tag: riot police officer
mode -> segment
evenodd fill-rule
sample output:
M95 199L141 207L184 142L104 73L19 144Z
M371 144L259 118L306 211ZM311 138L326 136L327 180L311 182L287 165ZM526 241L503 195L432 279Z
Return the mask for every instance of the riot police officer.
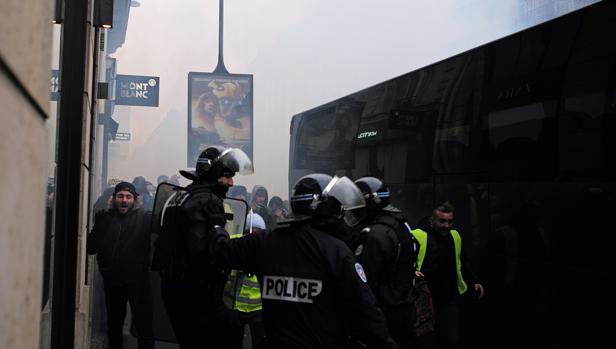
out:
M155 245L153 268L161 273L161 292L167 313L177 340L181 348L201 348L205 346L215 348L223 348L227 346L229 327L229 313L222 301L222 294L228 273L223 270L212 266L207 255L206 235L216 225L225 226L226 218L223 203L228 188L233 185L233 177L236 172L244 173L252 171L252 164L246 155L241 150L232 148L211 147L204 150L199 156L194 171L179 171L183 176L194 181L183 190L177 192L166 201L162 216L160 233Z
M366 201L366 214L362 223L365 227L356 239L352 247L358 260L364 268L368 279L368 283L385 315L390 333L401 348L410 348L414 330L415 310L413 306L413 284L419 247L404 216L400 210L389 204L390 194L388 187L379 179L372 177L363 177L354 182L362 192Z
M257 275L260 280L263 308L263 317L269 348L352 348L348 334L357 334L359 339L371 348L397 348L395 342L390 338L383 313L375 304L375 299L366 282L366 276L361 265L357 263L351 251L336 235L344 228L358 224L357 210L365 207L365 202L358 188L346 177L339 178L321 174L311 174L300 179L294 187L291 203L294 215L269 234L255 233L236 239L230 239L226 231L218 226L212 233L211 249L214 260L222 266L243 270Z

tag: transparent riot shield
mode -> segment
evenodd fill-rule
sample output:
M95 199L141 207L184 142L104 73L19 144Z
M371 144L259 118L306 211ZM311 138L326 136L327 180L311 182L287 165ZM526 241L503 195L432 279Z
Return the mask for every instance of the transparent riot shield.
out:
M247 231L245 228L247 223L246 221L246 217L250 209L246 201L239 199L230 198L226 198L224 201L225 212L227 213L227 221L225 229L230 235L244 233L242 232Z
M185 188L167 183L161 183L157 188L152 215L152 241L150 257L150 261L153 261L155 245L161 231L161 227L167 219L175 219L173 210L178 209L189 195ZM150 273L150 286L151 284L153 319L153 339L164 342L177 343L164 303L161 292L161 274L157 271L153 269ZM228 198L224 200L224 207L227 218L225 229L231 234L238 232L243 232L246 224L246 216L249 209L248 203L242 200ZM139 337L133 325L131 329L133 336Z
M166 207L168 207L170 203L170 199L176 198L179 195L185 195L187 190L183 187L167 183L160 183L157 188L152 211L152 228L153 232L158 233L161 225L161 220L162 214Z
M161 292L161 274L153 269L150 273L150 279L152 298L152 311L153 317L152 321L153 335L154 339L158 341L177 343L174 333L165 308ZM167 183L161 183L157 188L153 206L151 226L152 234L150 253L150 262L152 262L155 249L155 244L159 236L164 213L169 209L171 205L178 203L178 198L187 195L186 188ZM139 334L135 330L135 326L131 326L131 333L138 338Z

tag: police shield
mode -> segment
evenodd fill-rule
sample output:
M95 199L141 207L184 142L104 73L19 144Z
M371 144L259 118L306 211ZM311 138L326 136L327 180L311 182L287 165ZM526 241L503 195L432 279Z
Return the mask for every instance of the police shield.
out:
M243 233L245 231L245 227L248 222L246 222L246 217L249 211L249 207L246 201L239 199L229 198L224 199L224 206L225 212L227 216L227 222L225 226L225 230L231 235Z
M152 311L153 317L152 326L154 339L158 341L170 342L177 343L176 339L164 305L161 293L161 277L158 271L152 270L150 273L150 280L152 296ZM187 193L185 188L175 185L167 183L161 183L157 188L152 213L152 220L151 224L153 233L151 241L150 256L150 262L153 262L153 254L156 248L155 244L159 236L163 216L173 200ZM133 335L139 337L138 333L131 331ZM134 326L130 329L134 330Z
M156 234L162 226L165 212L175 205L180 205L187 196L186 188L167 183L161 183L157 189L152 214L152 229ZM246 217L249 211L249 207L246 201L227 197L224 201L224 207L227 218L227 223L225 228L229 234L238 233L244 231L244 227L246 222Z
M162 215L165 205L169 206L169 200L174 198L181 194L186 192L185 188L175 185L168 183L162 182L164 183L159 184L157 188L152 211L152 228L154 232L158 232L161 222Z
M153 235L152 239L151 254L152 270L150 273L150 281L152 297L153 323L152 321L153 333L153 339L160 341L177 343L163 300L161 292L161 278L160 274L157 270L154 253L161 229L166 219L174 219L174 214L173 210L180 207L184 201L189 195L186 188L167 183L161 183L157 188L152 215L152 229ZM244 227L246 223L246 217L249 207L245 201L236 199L225 199L223 204L227 218L225 229L231 234L244 231ZM133 325L131 329L134 336L139 337Z

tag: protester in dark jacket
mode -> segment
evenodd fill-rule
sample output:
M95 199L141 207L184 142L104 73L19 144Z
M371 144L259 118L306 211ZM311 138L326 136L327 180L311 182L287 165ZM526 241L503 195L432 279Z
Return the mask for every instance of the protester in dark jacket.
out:
M147 181L143 176L138 176L134 178L132 183L135 188L137 193L140 195L142 204L145 211L152 211L154 202L154 199L150 193L147 186Z
M234 186L230 188L227 197L232 198L248 201L248 196L246 187L242 185L234 185Z
M280 222L284 220L285 220L288 215L288 211L286 209L283 204L283 200L278 196L275 196L270 199L268 206L269 210L276 222Z
M269 197L267 189L261 185L255 185L252 190L250 199L249 204L253 211L261 216L265 221L267 229L271 230L275 229L276 222L269 209L267 206Z
M150 214L142 209L138 199L138 194L132 184L127 182L122 182L115 186L110 208L97 214L92 232L88 235L87 246L87 254L97 254L99 270L104 280L104 287L107 312L109 344L111 348L122 348L123 336L123 326L126 313L126 302L130 304L138 337L138 345L140 349L153 348L152 319L152 304L149 279L148 262L150 239Z

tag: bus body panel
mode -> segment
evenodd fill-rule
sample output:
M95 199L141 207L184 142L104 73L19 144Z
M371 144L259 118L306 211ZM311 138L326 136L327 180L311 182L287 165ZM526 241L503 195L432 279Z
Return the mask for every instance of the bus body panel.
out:
M292 124L289 188L303 175L314 172L342 175L355 179L365 176L381 177L390 186L392 203L404 211L414 226L438 204L448 200L455 206L456 227L463 237L465 249L471 252L487 292L485 299L468 307L464 330L465 339L477 347L566 347L576 343L590 344L610 339L608 322L600 321L616 312L616 273L612 256L616 241L611 216L616 210L615 176L616 86L616 50L611 33L616 22L616 1L602 2L296 115Z

